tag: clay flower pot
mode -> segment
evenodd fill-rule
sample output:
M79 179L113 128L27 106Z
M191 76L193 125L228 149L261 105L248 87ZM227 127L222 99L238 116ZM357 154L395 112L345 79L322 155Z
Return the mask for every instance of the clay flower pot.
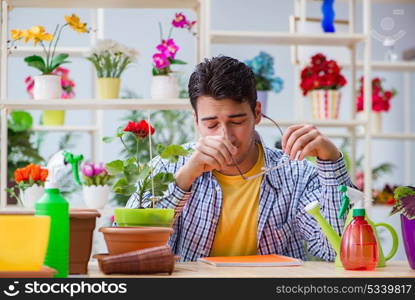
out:
M103 233L106 244L110 255L126 253L131 251L154 247L162 246L166 245L170 236L173 232L173 228L163 227L102 227L98 230Z
M101 216L97 210L93 209L70 209L70 238L69 261L69 274L87 274L88 269L87 268L91 253L93 237L93 232L96 225L96 218Z

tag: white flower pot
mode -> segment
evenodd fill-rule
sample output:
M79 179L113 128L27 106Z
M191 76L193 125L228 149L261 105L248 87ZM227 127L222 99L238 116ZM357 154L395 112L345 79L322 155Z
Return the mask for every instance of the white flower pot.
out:
M24 207L29 208L33 208L35 207L35 203L43 196L44 192L44 187L43 187L36 184L30 187L29 187L24 190L20 190L20 198L22 201Z
M311 105L311 111L313 119L320 120L331 120L338 119L341 99L341 92L337 90L313 90L309 92L309 96Z
M40 75L34 77L34 81L33 96L35 100L56 99L60 99L62 91L61 82L61 77L57 75Z
M257 93L257 101L261 103L261 107L262 113L266 115L267 113L267 109L268 95L268 91L258 90Z
M177 77L169 75L169 76L164 75L161 75L157 76L153 76L152 78L151 91L151 98L154 99L165 99L178 98L179 96L179 89Z
M109 186L105 185L105 186L100 185L98 186L93 185L91 186L83 186L83 194L84 200L88 208L97 209L103 209L108 201L110 189Z
M372 133L381 133L382 131L382 112L378 112L372 111L371 114L371 121ZM364 112L358 112L356 115L358 120L362 121L363 120L367 120L366 115ZM357 131L358 134L363 134L365 133L364 126L358 126Z

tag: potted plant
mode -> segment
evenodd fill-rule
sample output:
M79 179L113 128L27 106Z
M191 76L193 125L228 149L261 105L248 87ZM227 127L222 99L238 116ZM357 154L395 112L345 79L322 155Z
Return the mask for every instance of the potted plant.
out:
M271 91L278 93L282 90L283 86L283 80L279 77L274 77L274 61L273 57L269 54L263 51L262 51L256 56L250 60L244 61L251 69L255 75L257 95L257 101L261 102L262 111L265 115L267 111L268 92Z
M386 90L382 87L382 81L379 77L372 79L372 112L373 110L372 119L372 128L374 132L380 132L382 129L382 112L388 112L390 109L390 101L397 93L396 89ZM363 75L360 79L360 84L358 96L356 102L356 111L362 115L364 110L364 80Z
M319 53L311 57L311 62L301 72L301 80L300 87L302 90L304 96L309 95L310 97L311 109L312 115L314 119L338 119L341 99L341 92L338 90L343 87L347 82L345 78L341 73L341 69L335 60L327 60L326 56L320 53Z
M84 163L81 168L83 177L83 194L84 200L88 208L97 209L102 209L108 201L110 188L109 188L108 183L111 177L110 176L102 163L98 164L90 163Z
M160 144L156 146L161 158L157 160L152 160L152 142L149 143L150 159L146 161L141 158L139 149L143 140L150 139L156 130L147 121L141 120L140 122L130 121L123 129L121 128L116 136L104 138L104 142L110 142L115 139L119 139L130 155L126 160L116 160L106 164L109 174L118 177L112 188L114 192L130 196L135 193L137 200L137 208L115 208L115 221L119 227L103 227L99 229L104 235L110 254L125 252L150 247L164 245L172 232L171 226L173 222L174 213L173 209L154 208L154 204L168 189L168 185L174 181L174 174L167 172L159 172L153 176L153 169L164 159L172 162L177 161L179 157L188 155L190 151L179 145L172 144L166 147ZM123 140L126 135L132 135L136 142L132 149L128 148ZM150 197L152 207L144 208L143 199Z
M81 23L79 17L73 13L71 16L65 16L65 24L56 26L53 34L45 32L44 26L34 26L29 29L22 30L18 29L11 30L12 43L11 48L15 48L14 42L15 43L23 40L25 44L29 41L33 42L34 46L40 45L43 51L43 55L33 55L29 56L24 59L28 66L32 67L40 71L42 75L34 76L33 97L36 100L57 99L61 97L62 90L61 85L61 78L60 74L53 73L60 65L71 62L67 60L70 54L64 53L56 54L56 48L62 33L65 28L69 26L75 31L79 33L87 33L88 31L86 23ZM61 119L62 112L58 112L57 120Z
M195 25L196 21L190 21L181 13L176 13L175 17L172 21L168 36L165 40L163 37L162 25L159 22L160 34L160 44L155 48L159 51L153 55L153 60L151 94L151 98L154 99L179 98L179 89L177 77L172 75L173 72L171 66L175 64L185 64L187 63L176 58L176 55L180 48L171 37L171 35L173 28L183 28L194 34L192 31L193 26Z
M21 205L28 208L34 208L36 202L43 196L44 192L44 184L48 175L48 169L43 168L39 165L33 164L29 164L23 168L19 168L15 170L14 174L14 178L19 192L19 197L15 192L14 188L8 188L7 190L11 195L11 196L16 198Z
M73 80L69 78L69 70L65 68L58 66L51 74L56 75L62 79L60 80L61 86L61 94L60 98L64 99L68 99L73 98L75 94L74 90L75 84ZM54 125L60 125L60 126L64 124L65 116L65 110L44 110L42 117L42 124L47 126ZM31 76L27 76L25 80L26 90L33 99L34 80Z
M412 269L415 269L415 203L415 188L411 186L400 186L395 189L394 193L394 197L396 202L391 212L391 215L401 212L401 223L402 235L406 253L408 261Z
M88 55L87 58L94 66L96 70L98 79L97 83L98 87L98 95L100 99L112 99L119 98L120 84L120 77L125 70L127 66L136 61L139 54L134 48L129 48L122 44L110 39L106 39L102 40L99 40L95 46Z

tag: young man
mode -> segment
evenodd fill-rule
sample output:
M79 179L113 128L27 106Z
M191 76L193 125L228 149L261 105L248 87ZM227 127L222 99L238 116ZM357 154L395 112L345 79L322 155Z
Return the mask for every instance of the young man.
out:
M169 186L169 192L156 206L175 209L174 233L169 240L169 244L182 261L193 261L205 256L224 256L266 254L279 254L306 259L305 243L309 254L328 260L334 260L335 254L317 223L304 209L307 204L318 199L323 215L339 234L345 222L336 218L341 202L341 195L337 190L338 185L352 185L346 171L342 155L335 146L312 125L295 125L288 128L282 139L282 150L267 148L255 130L255 126L261 121L261 104L257 102L254 74L244 63L230 57L220 56L200 63L190 78L188 89L193 110L194 124L199 137L197 144L189 144L195 151L189 156L174 164L164 161L155 172L168 171L175 174L176 181ZM263 167L269 167L282 166L249 180L242 178L260 174ZM127 207L137 208L136 194L128 200ZM317 156L317 167L303 158L307 156ZM299 160L293 160L300 151Z

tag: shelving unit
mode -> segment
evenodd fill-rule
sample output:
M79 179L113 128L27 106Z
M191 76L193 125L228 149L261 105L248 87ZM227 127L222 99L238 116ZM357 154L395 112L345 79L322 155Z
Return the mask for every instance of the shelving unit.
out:
M1 0L1 43L0 72L1 148L0 164L1 168L0 185L0 210L6 206L6 195L4 188L7 181L6 175L7 157L7 122L7 114L12 109L27 109L40 110L44 109L89 110L95 111L93 124L89 126L71 126L55 127L35 126L32 130L45 131L83 131L91 134L94 158L100 158L100 138L102 134L102 110L123 110L146 109L151 110L170 109L174 110L191 109L188 99L166 99L162 100L142 99L117 99L107 100L85 99L34 101L14 99L9 99L7 92L7 61L8 15L9 9L22 7L45 8L92 8L92 27L99 29L91 37L91 45L96 39L104 37L104 8L171 8L192 9L196 14L198 23L196 44L197 62L203 58L211 56L211 46L215 44L256 45L286 45L291 47L293 54L299 46L342 46L349 50L350 63L341 65L350 70L349 86L356 86L356 71L362 68L365 78L371 78L372 70L405 72L405 82L410 82L410 72L415 72L415 62L394 62L372 61L371 50L371 3L394 2L390 0L342 0L349 4L349 32L345 33L326 34L322 33L312 34L298 32L295 26L290 22L290 32L260 31L228 31L211 29L211 0L74 0L70 1L60 0ZM410 132L410 109L405 109L405 133L373 133L371 122L372 115L370 110L371 88L370 81L364 84L366 120L357 120L353 100L350 109L351 120L346 121L342 120L324 121L310 121L305 118L300 92L296 90L294 111L299 113L291 120L276 120L283 127L304 122L314 124L319 127L345 129L344 133L327 133L331 137L345 137L350 139L352 168L351 175L355 175L356 147L358 139L363 139L365 144L364 154L365 190L367 199L371 199L372 178L371 171L372 165L371 156L373 139L390 139L407 141L405 148L405 161L409 169L411 164L410 141L415 140L415 134ZM300 30L305 25L307 0L295 0L295 14L299 18ZM82 57L88 49L87 47L63 47L57 49L58 53L65 52L74 57ZM363 32L359 33L355 30L357 3L363 3ZM11 51L10 56L23 56L40 52L40 48L22 47ZM294 85L298 87L298 76L301 66L294 54L293 62L296 69ZM410 108L410 86L405 84L405 106ZM357 61L356 49L359 43L363 44L363 61ZM358 133L357 127L365 127L365 134ZM264 120L259 126L271 126L270 122ZM356 99L356 92L352 87L351 98ZM410 178L411 172L407 168L405 177ZM414 0L401 0L400 2L414 3ZM91 70L91 78L95 78L94 70Z

